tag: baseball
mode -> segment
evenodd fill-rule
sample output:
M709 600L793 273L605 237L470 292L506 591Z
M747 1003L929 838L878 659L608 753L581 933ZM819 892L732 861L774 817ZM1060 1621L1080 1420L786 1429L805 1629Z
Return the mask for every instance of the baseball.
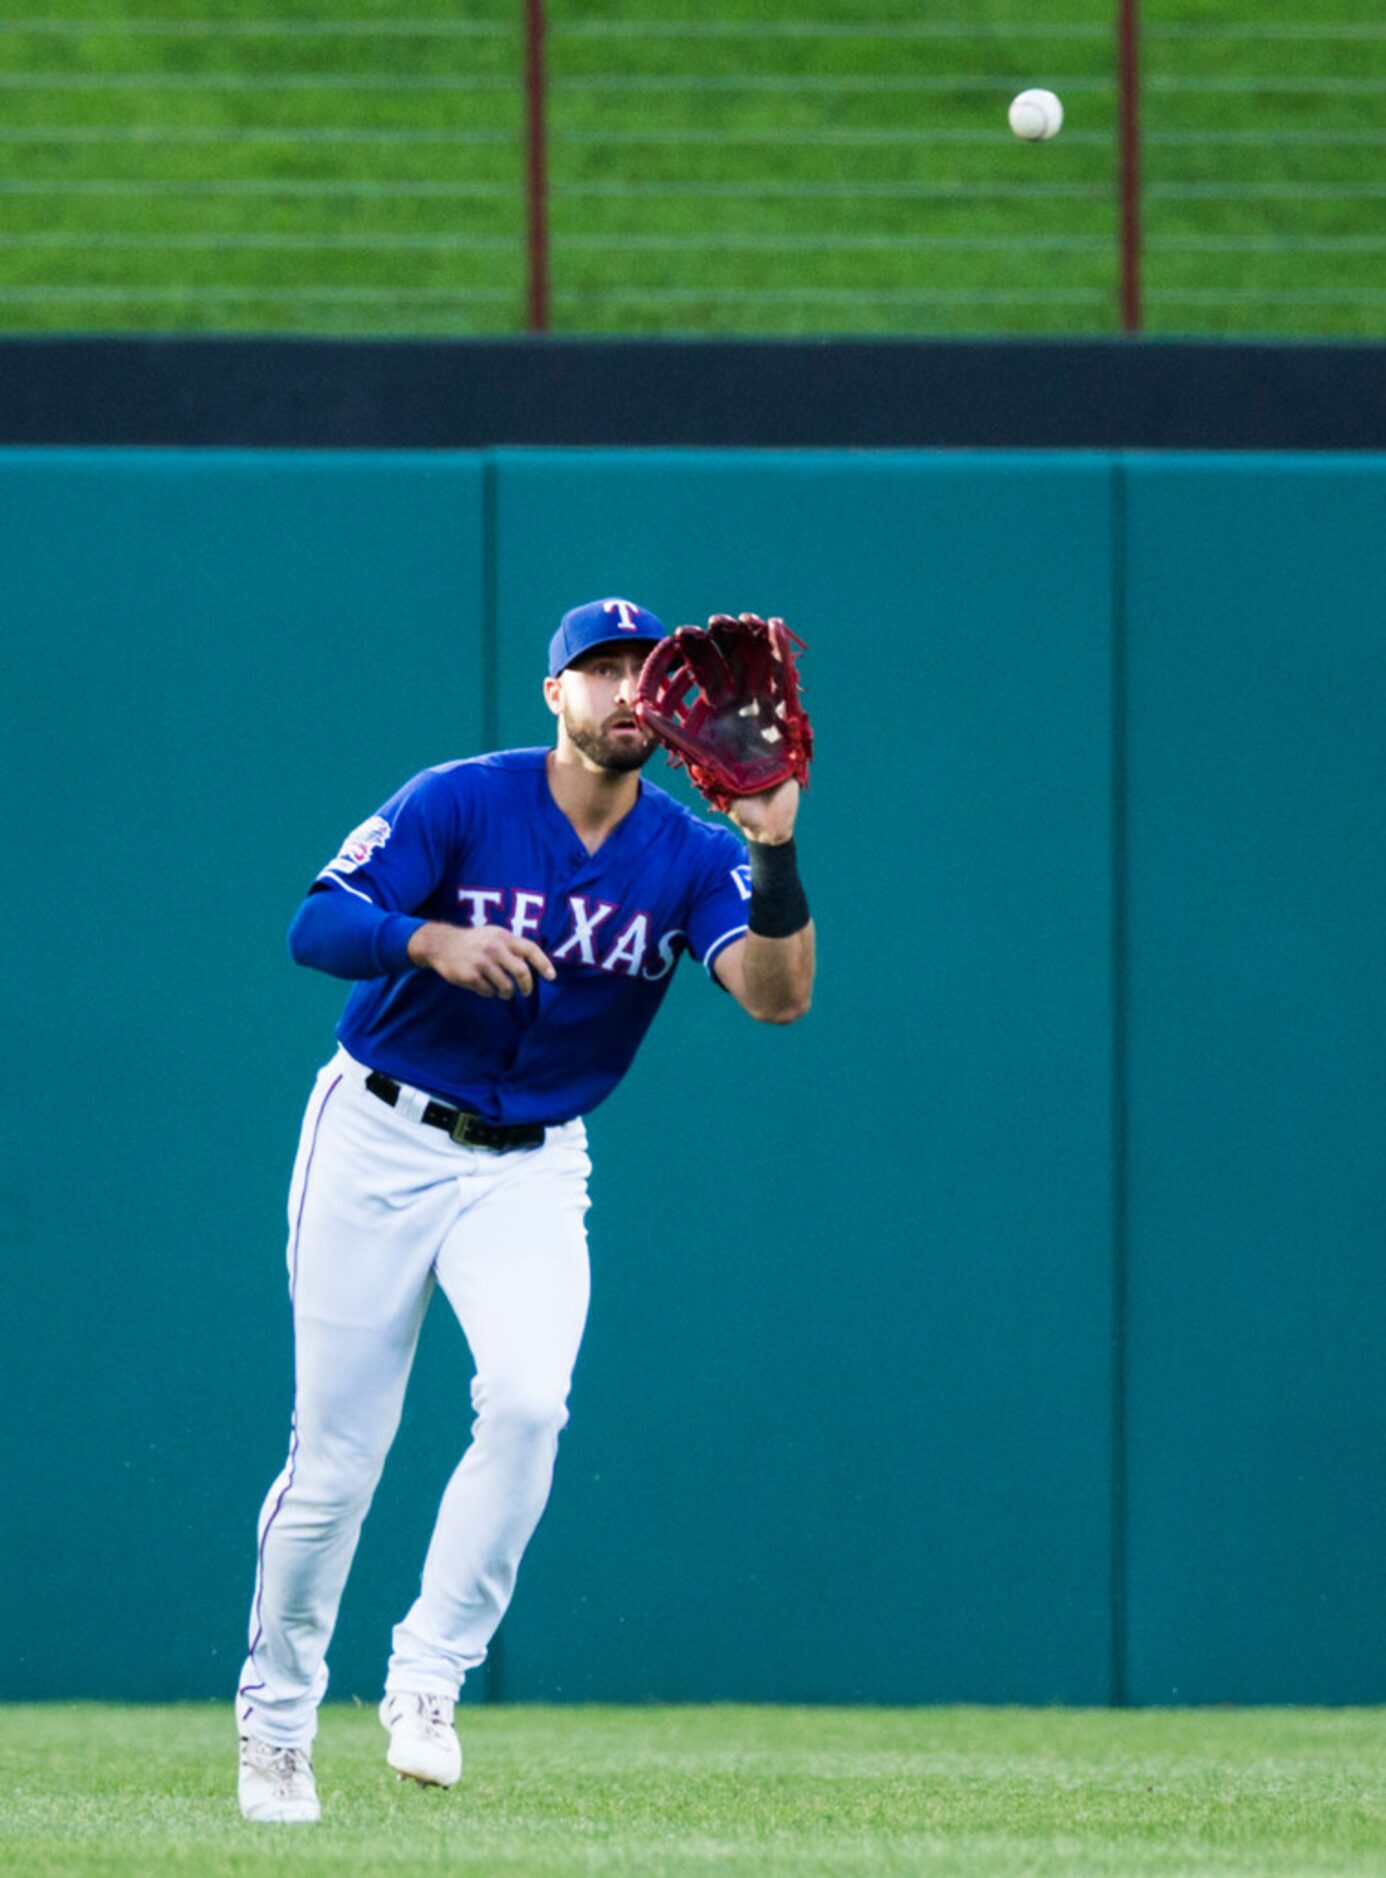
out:
M1061 100L1051 91L1039 87L1021 91L1011 102L1008 113L1010 127L1018 138L1031 141L1046 140L1055 136L1062 127L1064 115Z

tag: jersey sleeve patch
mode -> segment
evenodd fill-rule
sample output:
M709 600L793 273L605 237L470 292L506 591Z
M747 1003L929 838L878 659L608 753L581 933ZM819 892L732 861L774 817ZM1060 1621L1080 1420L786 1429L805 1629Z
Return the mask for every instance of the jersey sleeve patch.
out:
M369 818L350 833L345 839L336 857L323 869L323 873L352 874L369 861L373 853L384 847L392 832L392 826L384 817L377 815Z
M723 948L747 931L750 882L746 847L727 832L709 830L706 864L694 891L686 923L692 955L710 971L714 959Z

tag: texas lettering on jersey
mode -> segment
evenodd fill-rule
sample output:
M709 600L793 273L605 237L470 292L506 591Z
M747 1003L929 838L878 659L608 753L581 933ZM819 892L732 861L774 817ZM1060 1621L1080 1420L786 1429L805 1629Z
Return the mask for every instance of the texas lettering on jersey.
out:
M645 780L634 805L593 854L587 851L551 796L545 748L488 753L419 772L353 832L319 879L322 886L374 906L383 918L505 929L542 947L557 975L512 998L479 996L411 964L356 981L338 1025L338 1039L357 1061L496 1122L560 1122L592 1111L625 1074L685 955L697 961L715 983L717 959L747 931L747 848L729 829L706 823Z
M649 913L638 911L626 919L616 903L578 894L562 896L566 909L567 933L547 954L555 965L569 963L657 983L673 969L687 938L680 928L651 937ZM456 894L464 916L460 923L471 926L499 925L520 937L538 939L549 898L542 892L459 886Z

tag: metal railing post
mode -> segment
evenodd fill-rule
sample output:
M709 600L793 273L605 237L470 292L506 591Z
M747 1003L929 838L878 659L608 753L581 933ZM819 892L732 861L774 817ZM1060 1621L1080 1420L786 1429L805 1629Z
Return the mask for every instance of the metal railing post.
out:
M547 332L549 325L549 248L547 206L546 101L545 56L545 14L543 0L525 0L526 16L525 74L527 123L526 139L527 289L527 327L530 332Z
M1142 330L1139 38L1139 0L1118 0L1117 33L1121 314L1123 331L1134 334Z

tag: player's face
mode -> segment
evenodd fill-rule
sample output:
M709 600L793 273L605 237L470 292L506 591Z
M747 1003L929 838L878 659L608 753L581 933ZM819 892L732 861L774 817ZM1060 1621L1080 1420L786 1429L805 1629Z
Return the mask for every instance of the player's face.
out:
M557 682L557 713L568 741L597 767L616 772L637 771L647 762L654 749L654 739L638 725L633 706L647 648L619 646L595 648L567 667Z

